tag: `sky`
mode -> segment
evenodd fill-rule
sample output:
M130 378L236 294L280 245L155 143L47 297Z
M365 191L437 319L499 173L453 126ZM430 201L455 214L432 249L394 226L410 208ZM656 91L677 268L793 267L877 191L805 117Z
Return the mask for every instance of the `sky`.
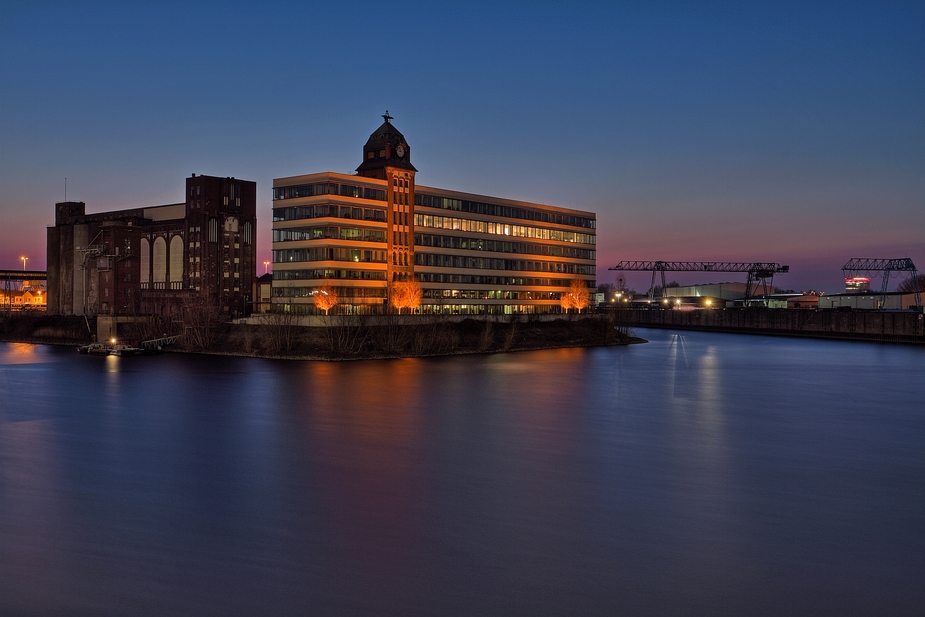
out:
M86 202L88 212L181 202L186 178L193 173L241 178L258 182L258 264L271 257L272 178L325 171L352 173L361 161L362 147L387 109L411 146L418 184L596 212L598 283L614 283L618 274L607 269L622 260L763 261L790 265L790 273L774 278L779 288L843 291L841 266L851 258L909 258L925 269L925 2L854 2L458 2L56 2L0 0L0 268L45 267L46 227L54 224L54 203L66 198ZM701 273L668 273L668 278L686 284L742 280L745 274L705 279ZM626 273L629 286L645 291L650 273Z

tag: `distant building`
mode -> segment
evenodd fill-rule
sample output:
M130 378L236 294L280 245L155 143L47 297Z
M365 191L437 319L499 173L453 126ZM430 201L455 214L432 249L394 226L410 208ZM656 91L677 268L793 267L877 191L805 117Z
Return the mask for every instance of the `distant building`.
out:
M845 293L851 294L856 293L866 293L870 292L870 278L866 277L845 277Z
M787 299L787 308L794 309L815 309L819 307L820 300L820 296L816 294L803 294L798 296Z
M725 283L705 284L688 286L670 287L666 287L663 291L663 296L669 298L710 298L730 301L744 299L746 290L746 283L732 282ZM755 293L758 291L753 284L751 292Z
M801 294L770 294L751 297L747 300L736 301L728 305L734 307L765 308L777 309L788 308L788 304L791 299L799 296Z
M271 307L272 273L266 273L256 279L255 283L253 296L255 299L254 313L270 313Z
M879 293L858 293L827 295L819 297L818 308L825 309L850 308L864 310L876 310L880 309L891 310L905 310L915 307L915 293L890 292L884 296Z
M88 214L84 202L62 202L56 204L55 223L47 232L48 313L62 315L134 315L175 313L190 302L214 306L225 317L243 316L250 312L253 284L256 277L256 183L239 179L193 175L186 180L185 200L181 203Z
M487 314L559 312L559 299L574 278L582 280L592 291L595 286L596 217L594 213L418 185L408 143L385 114L383 123L367 140L356 176L329 172L274 179L273 190L273 307L278 310L305 314L318 313L312 297L324 285L335 287L344 312L379 312L386 304L391 283L415 277L423 290L420 312L442 314Z
M0 289L0 311L9 309L16 311L24 311L33 310L44 311L46 308L46 294L40 289L23 288L18 290L12 289Z

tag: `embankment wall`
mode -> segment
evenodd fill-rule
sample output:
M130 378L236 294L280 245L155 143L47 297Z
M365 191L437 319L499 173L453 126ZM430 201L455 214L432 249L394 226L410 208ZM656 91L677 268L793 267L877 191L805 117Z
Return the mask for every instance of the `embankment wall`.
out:
M794 336L919 344L925 344L925 315L919 312L859 311L823 310L807 311L787 309L710 309L690 311L630 309L631 316L628 320L631 326Z

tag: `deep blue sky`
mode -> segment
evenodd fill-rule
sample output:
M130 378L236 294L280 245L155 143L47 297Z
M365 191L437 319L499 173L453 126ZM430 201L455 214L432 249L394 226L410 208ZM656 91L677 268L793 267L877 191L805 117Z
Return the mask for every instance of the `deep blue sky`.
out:
M925 3L663 3L465 2L446 7L441 3L373 2L283 3L49 2L0 0L0 267L18 267L20 254L30 255L29 267L44 267L45 226L53 224L53 203L66 197L86 201L89 212L181 201L185 178L193 172L257 180L261 262L269 253L272 178L321 171L353 172L360 161L361 147L387 108L411 145L420 184L589 210L597 212L599 282L614 282L607 268L622 259L775 261L791 265L792 273L775 281L781 286L839 291L842 264L852 257L911 257L925 270ZM649 276L637 273L629 282L645 289Z

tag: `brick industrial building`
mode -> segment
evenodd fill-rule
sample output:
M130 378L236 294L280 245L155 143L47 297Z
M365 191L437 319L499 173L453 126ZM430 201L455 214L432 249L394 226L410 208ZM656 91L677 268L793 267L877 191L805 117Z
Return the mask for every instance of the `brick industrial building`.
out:
M47 230L48 313L59 315L140 315L177 313L185 303L213 306L225 317L243 316L251 311L253 283L256 277L256 182L194 174L186 180L185 200L181 203L88 214L84 203L69 201L56 204L55 225Z

